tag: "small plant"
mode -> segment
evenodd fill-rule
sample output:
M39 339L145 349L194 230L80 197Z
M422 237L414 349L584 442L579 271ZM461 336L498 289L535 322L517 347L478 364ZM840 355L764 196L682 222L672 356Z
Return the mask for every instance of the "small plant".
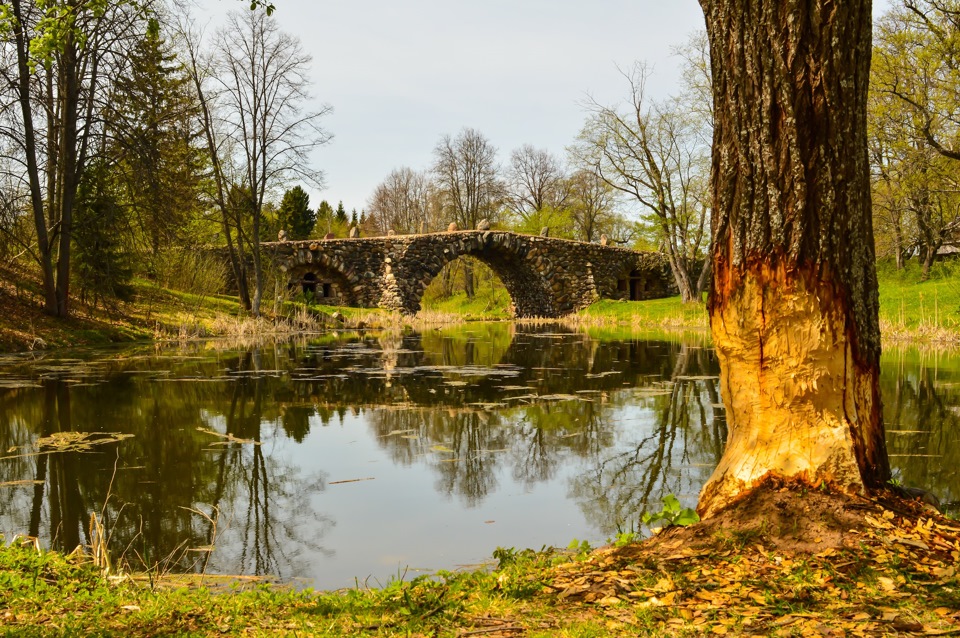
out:
M508 548L499 547L493 552L493 556L498 562L497 570L502 570L511 565L515 564L522 559L529 559L535 556L536 552L530 549L518 550L512 547Z
M582 541L574 538L568 546L568 549L573 550L578 558L586 557L592 550L592 548L589 542L584 540Z
M677 498L674 495L670 494L662 498L664 506L661 511L653 513L646 512L642 514L641 519L642 523L648 526L656 523L663 522L663 527L678 526L687 526L700 521L699 515L692 508L683 508Z
M620 548L637 541L640 537L638 533L631 531L629 532L618 532L614 538L609 541L616 547Z

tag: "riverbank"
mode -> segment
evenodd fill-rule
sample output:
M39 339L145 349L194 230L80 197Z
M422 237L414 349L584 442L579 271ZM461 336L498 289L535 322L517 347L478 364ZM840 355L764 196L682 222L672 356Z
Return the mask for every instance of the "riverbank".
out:
M494 568L438 574L372 588L361 587L333 592L296 591L247 579L177 578L159 574L135 575L102 572L83 551L67 556L39 550L31 542L15 541L0 548L0 634L23 636L85 635L148 636L158 635L467 636L573 637L634 635L669 636L731 635L804 636L953 635L960 633L960 585L955 564L960 553L960 524L888 495L870 501L791 486L773 485L716 519L684 528L672 528L644 542L621 542L592 552L582 546L566 551L497 549Z
M214 337L236 338L242 340L260 336L291 334L307 331L320 331L330 326L351 327L391 322L391 315L382 311L318 306L309 309L289 303L278 306L265 303L261 319L250 318L242 309L237 297L226 295L199 295L160 287L148 280L136 279L133 283L134 294L129 302L111 301L94 305L74 297L71 317L65 320L51 317L43 313L42 296L36 283L21 273L0 268L0 352L9 352L151 340L162 341L178 341Z
M433 303L413 319L377 309L358 309L321 306L306 307L289 303L277 306L264 304L262 319L247 318L236 297L225 295L203 296L162 288L147 280L134 281L134 296L131 302L114 302L95 306L75 299L72 318L63 321L44 315L38 286L28 278L11 270L0 270L0 352L145 340L186 340L210 337L250 337L318 331L333 327L415 327L467 321L496 321L508 318L509 298L502 289L493 289L470 300L461 295ZM936 265L929 280L921 282L918 268L912 264L900 272L880 265L880 323L885 342L897 343L914 342L940 347L960 345L960 267L949 263ZM601 300L563 320L573 326L598 329L616 328L709 332L709 321L704 304L682 303L678 297L637 302Z

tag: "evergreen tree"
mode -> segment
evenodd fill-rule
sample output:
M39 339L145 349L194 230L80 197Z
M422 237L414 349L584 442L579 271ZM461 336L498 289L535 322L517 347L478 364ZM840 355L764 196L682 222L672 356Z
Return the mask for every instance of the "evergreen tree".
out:
M74 242L73 263L77 282L81 290L81 300L86 301L88 294L95 305L106 298L129 300L133 295L132 278L132 262L125 236L125 215L114 186L109 182L108 173L103 164L99 163L89 168L78 190L78 199L75 212L73 238Z
M352 211L351 220L351 226L357 226L359 222L358 215L356 210L355 207Z
M347 221L347 214L342 201L340 201L336 210L335 217L335 221L339 224L345 224Z
M306 239L312 231L317 221L317 214L309 208L309 195L299 185L285 192L281 203L278 215L281 229L287 230L291 239Z
M319 205L316 212L316 221L315 228L317 233L321 235L331 230L333 219L335 215L334 210L330 204L325 200L322 200Z
M149 249L155 252L165 245L182 242L192 213L197 212L203 169L203 155L196 145L199 132L196 128L197 105L188 76L161 35L158 21L154 19L149 22L145 35L130 52L128 73L118 79L105 114L111 141L110 150L117 172L117 185L122 188L132 214L132 223Z

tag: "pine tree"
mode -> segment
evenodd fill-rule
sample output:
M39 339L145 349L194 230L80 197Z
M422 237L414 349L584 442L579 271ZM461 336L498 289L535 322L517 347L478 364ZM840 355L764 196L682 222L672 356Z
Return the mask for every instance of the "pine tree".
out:
M342 201L340 201L336 210L335 217L335 221L339 224L345 224L347 221L347 214Z
M316 223L315 228L317 233L321 235L327 232L331 231L333 220L335 215L334 210L330 204L325 200L322 200L319 205L316 212Z
M129 300L133 295L132 278L132 260L124 234L125 227L124 212L114 187L109 181L108 172L101 162L89 168L78 190L78 197L74 222L74 245L73 260L76 279L81 291L81 300L86 301L88 296L95 305L107 298Z
M197 211L203 168L203 155L195 144L199 133L195 127L198 106L187 75L176 61L176 57L161 35L159 23L154 19L149 22L145 35L129 53L129 71L118 79L105 114L111 136L110 151L116 165L118 185L124 190L132 212L132 221L150 250L156 252L164 246L182 241L192 213Z
M317 214L309 208L309 195L299 185L285 192L282 200L278 215L280 228L288 230L290 238L298 240L305 239L310 235L317 221Z

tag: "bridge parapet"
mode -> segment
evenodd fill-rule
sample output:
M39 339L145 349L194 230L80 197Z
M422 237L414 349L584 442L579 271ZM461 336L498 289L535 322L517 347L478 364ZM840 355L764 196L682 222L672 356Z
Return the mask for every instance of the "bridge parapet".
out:
M388 308L411 314L419 310L423 292L446 264L462 256L472 256L491 267L508 289L517 317L557 317L577 310L600 298L637 299L664 297L676 293L665 259L659 254L638 252L624 248L504 231L460 231L411 235L266 243L262 245L294 285L311 286L318 296L332 298L345 305Z

